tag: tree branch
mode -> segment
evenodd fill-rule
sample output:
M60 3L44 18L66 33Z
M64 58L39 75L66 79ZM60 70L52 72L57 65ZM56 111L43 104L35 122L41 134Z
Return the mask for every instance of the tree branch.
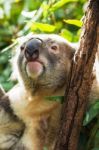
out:
M75 58L72 62L69 84L67 86L65 96L65 101L62 112L61 119L61 123L58 140L57 140L55 148L55 150L77 150L77 146L81 127L83 118L83 116L88 98L91 89L92 83L92 72L95 59L96 52L98 48L98 35L99 37L98 33L99 17L99 0L89 0L89 4L85 15L84 21L83 30L80 42L80 46L76 54L75 53Z

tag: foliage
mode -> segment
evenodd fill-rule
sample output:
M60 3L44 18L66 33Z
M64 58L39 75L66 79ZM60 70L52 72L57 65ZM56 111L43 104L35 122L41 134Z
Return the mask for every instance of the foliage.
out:
M15 83L9 80L11 73L11 67L9 61L11 57L11 50L13 50L14 49L17 42L17 38L21 36L25 35L31 32L36 33L55 33L60 35L67 39L71 42L77 42L79 39L82 24L81 20L83 16L84 10L86 6L86 0L10 0L6 1L4 0L0 0L0 50L5 50L5 52L2 51L0 54L0 82L3 86L6 91L8 91L14 84ZM98 100L95 104L91 105L87 112L85 116L84 123L84 129L82 129L80 140L80 144L79 149L94 150L99 150L99 116L98 118L99 112L99 103ZM86 129L88 131L85 133Z

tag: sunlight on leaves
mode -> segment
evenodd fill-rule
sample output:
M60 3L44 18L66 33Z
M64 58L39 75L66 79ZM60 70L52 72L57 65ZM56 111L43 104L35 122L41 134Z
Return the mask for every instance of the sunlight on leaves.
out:
M66 39L70 41L72 41L73 34L68 30L66 29L62 29L61 34L60 35Z
M67 3L72 2L77 2L79 0L61 0L59 1L52 6L51 11L54 11L61 7Z
M78 20L71 19L67 20L64 20L65 23L77 26L78 27L82 27L82 23L83 25L82 21Z
M46 24L35 22L29 24L32 31L41 30L39 31L46 32L53 32L56 28L54 25Z

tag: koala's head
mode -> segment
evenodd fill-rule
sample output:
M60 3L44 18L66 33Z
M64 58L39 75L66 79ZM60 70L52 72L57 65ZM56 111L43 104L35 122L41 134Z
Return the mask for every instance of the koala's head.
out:
M51 34L50 35L46 34L42 34L38 35L33 35L20 46L19 52L17 58L17 62L18 70L24 85L26 89L31 91L34 93L38 93L42 91L44 94L49 93L53 94L61 90L65 85L68 79L69 69L70 71L71 62L74 52L74 50L68 42L63 38L57 35Z

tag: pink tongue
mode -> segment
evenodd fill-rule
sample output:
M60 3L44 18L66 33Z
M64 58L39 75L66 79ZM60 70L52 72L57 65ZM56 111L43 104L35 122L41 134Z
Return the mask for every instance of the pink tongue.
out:
M27 71L27 72L31 77L31 74L38 75L42 72L43 68L42 69L42 64L38 62L28 62L26 67Z

